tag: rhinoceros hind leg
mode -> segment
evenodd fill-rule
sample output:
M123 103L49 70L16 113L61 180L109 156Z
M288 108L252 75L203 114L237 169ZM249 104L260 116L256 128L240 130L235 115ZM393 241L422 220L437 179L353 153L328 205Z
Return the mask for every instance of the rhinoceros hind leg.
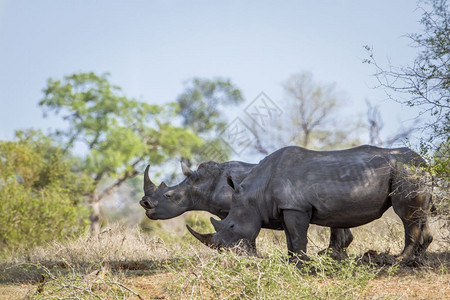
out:
M403 222L405 233L405 247L401 254L398 258L403 260L413 258L414 256L423 254L431 242L433 238L430 232L428 225L429 197L425 194L417 194L408 201L404 201L401 207L396 206L394 200L393 203L394 210L399 216Z
M346 251L346 249L350 244L353 240L353 236L350 229L346 228L342 229L343 228L330 228L330 242L328 248L322 250L317 254L322 255L327 254L334 259L339 260L348 258Z
M353 240L353 234L352 234L350 229L348 228L344 228L346 229L342 229L344 230L345 238L343 245L343 248L347 248Z
M404 248L402 252L397 259L401 260L405 260L410 259L414 256L415 252L415 249L417 246L420 235L420 230L419 225L415 224L415 222L410 220L404 220L402 219L404 227L405 235L405 244Z
M350 230L351 229L345 228L344 229L338 228L331 228L330 233L330 241L329 248L339 251L343 250L343 249L348 247L353 240L353 236Z
M426 220L424 224L422 224L421 235L419 240L419 244L417 247L416 252L415 254L419 256L425 253L426 250L432 241L433 240L433 236L431 235L429 226L427 221Z

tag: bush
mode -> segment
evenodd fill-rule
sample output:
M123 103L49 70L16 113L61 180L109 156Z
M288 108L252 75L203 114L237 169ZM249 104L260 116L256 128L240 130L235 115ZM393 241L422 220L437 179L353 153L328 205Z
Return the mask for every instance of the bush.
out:
M0 216L0 255L10 250L24 249L45 243L54 239L61 239L65 237L74 235L84 229L87 224L87 209L83 203L83 195L89 187L89 181L83 176L71 172L70 167L72 162L64 156L62 150L52 145L52 142L36 132L32 132L25 136L20 136L20 141L8 142L0 142Z

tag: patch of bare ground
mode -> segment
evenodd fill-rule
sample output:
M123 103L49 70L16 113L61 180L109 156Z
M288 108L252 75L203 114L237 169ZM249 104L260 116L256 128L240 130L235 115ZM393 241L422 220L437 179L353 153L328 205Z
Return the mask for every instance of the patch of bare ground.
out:
M131 277L127 278L125 282L131 286L133 286L138 293L143 296L144 299L171 299L171 295L167 289L167 285L175 279L175 274L168 272L164 272L162 273L156 273L152 275L147 276Z
M450 299L450 274L438 274L431 272L422 272L417 274L407 275L400 275L376 278L376 279L371 280L362 297L369 299Z
M378 267L380 271L378 276L370 281L363 296L364 298L373 299L450 299L450 274L448 271L450 267L450 252L433 252L427 253L425 257L403 262L398 262L394 256L384 253L378 253L375 251L368 251L362 256L361 261L366 264L372 264ZM396 267L395 275L390 275L386 270L393 266Z
M6 285L0 284L0 299L3 300L11 300L24 299L31 291L35 290L35 286L31 284L26 284Z

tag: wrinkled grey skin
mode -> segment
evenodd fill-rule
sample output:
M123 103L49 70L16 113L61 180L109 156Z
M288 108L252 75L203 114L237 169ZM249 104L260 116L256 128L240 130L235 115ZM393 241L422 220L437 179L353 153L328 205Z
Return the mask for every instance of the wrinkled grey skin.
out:
M227 217L222 221L213 221L216 233L210 234L201 234L190 229L191 233L206 245L215 248L226 248L235 246L239 242L253 244L262 226L270 220L279 220L284 228L289 253L306 259L307 231L310 223L335 228L349 228L363 225L381 217L384 212L391 206L402 221L405 229L405 246L399 258L404 259L424 252L432 240L427 221L427 214L431 208L430 176L416 167L415 171L410 166L424 166L424 161L418 155L408 148L386 149L369 146L362 146L342 151L313 151L293 146L280 149L268 156L252 169L242 182L238 183L232 176L228 176L228 183L235 190L230 211Z
M200 210L207 211L223 219L227 216L231 206L232 196L234 192L227 182L227 176L232 176L236 182L241 182L248 174L255 165L237 161L231 161L223 163L218 163L211 161L200 164L197 171L192 171L183 163L181 163L182 170L186 178L180 183L174 186L168 187L163 183L159 188L150 180L148 173L149 167L146 168L144 175L144 189L145 195L140 202L141 206L146 210L146 215L153 220L173 218L187 211L196 210ZM332 228L331 232L329 248L338 256L345 256L343 249L349 245L353 239L353 237L349 229ZM271 219L261 225L263 228L283 230L282 222L278 219ZM255 252L255 246L252 244L250 252ZM216 221L212 218L212 222Z

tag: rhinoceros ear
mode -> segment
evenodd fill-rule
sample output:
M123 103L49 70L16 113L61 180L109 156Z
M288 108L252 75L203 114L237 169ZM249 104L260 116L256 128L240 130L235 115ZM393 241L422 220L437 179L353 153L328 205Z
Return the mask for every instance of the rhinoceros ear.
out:
M234 180L231 175L228 175L227 178L227 182L233 189L236 193L239 193L243 190L241 185L235 181Z

